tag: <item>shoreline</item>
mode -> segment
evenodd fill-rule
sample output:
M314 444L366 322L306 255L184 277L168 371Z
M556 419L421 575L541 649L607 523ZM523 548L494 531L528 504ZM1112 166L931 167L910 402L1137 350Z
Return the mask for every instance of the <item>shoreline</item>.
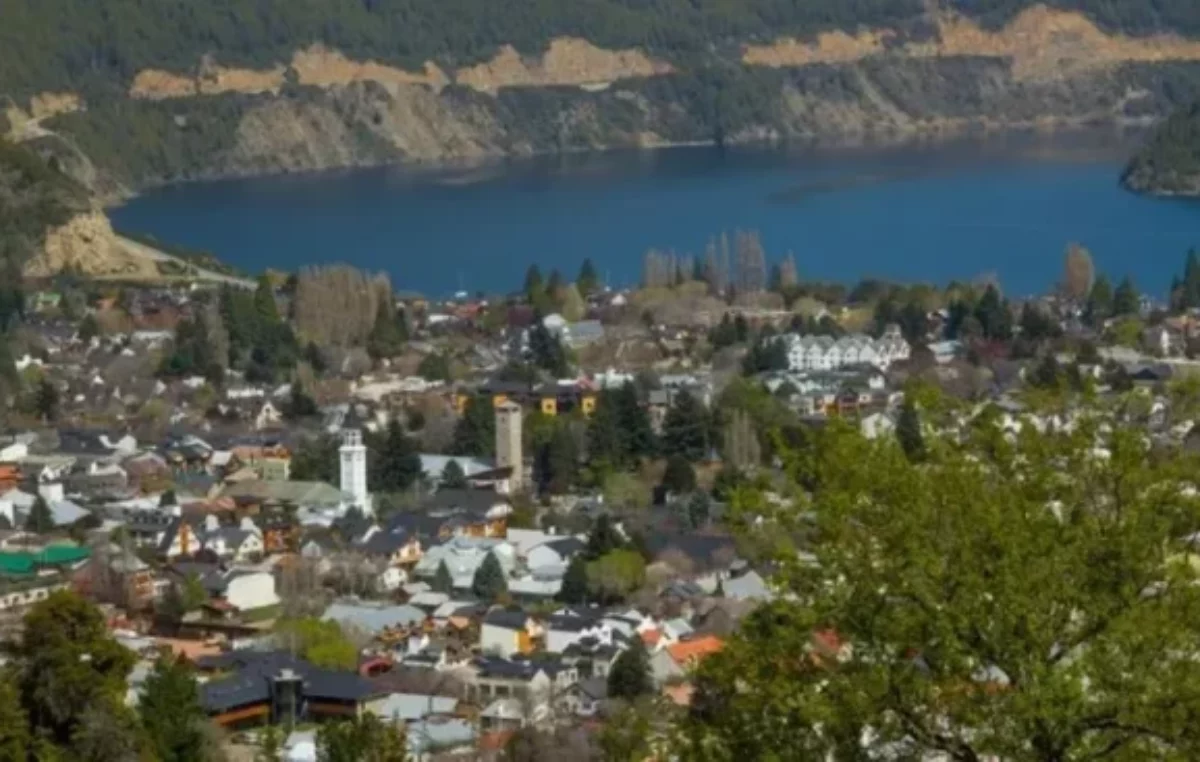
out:
M272 171L206 175L151 183L122 194L113 199L101 198L97 201L106 212L121 207L146 194L199 184L216 184L265 179L332 177L369 170L394 170L410 180L448 185L469 186L498 176L517 165L551 161L558 158L568 161L591 157L600 158L623 154L652 156L661 152L705 148L732 151L776 151L788 154L821 154L903 150L907 148L938 148L955 144L974 145L1017 139L1030 139L1034 142L1059 140L1071 136L1084 135L1111 138L1110 147L1147 133L1153 125L1140 121L1029 123L998 126L974 123L933 126L901 133L848 135L841 139L754 134L725 141L703 140L586 147L439 159L427 161L413 160L366 162L337 166ZM454 179L454 173L488 172L482 179ZM1060 144L1057 148L1074 150L1074 146Z

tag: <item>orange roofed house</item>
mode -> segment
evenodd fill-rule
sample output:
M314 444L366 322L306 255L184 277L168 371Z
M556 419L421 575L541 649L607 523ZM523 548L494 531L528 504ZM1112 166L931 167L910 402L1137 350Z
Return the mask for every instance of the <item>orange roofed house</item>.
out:
M650 661L651 669L655 682L659 685L685 678L692 672L701 661L722 649L725 643L722 639L712 635L701 635L691 638L687 638L661 648L653 654Z

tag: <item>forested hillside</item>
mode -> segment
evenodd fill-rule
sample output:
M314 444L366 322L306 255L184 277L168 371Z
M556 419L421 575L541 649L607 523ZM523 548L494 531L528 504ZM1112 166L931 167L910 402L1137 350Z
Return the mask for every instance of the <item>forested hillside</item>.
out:
M1162 124L1140 152L1134 157L1126 171L1123 180L1127 187L1138 191L1161 194L1200 195L1200 102L1180 110Z
M65 223L74 215L88 208L87 194L82 187L50 165L35 153L25 148L0 139L0 280L11 276L10 266L23 264L40 246L48 229Z
M489 57L507 43L528 54L540 53L555 36L579 36L605 48L641 48L679 59L726 45L786 36L804 37L834 29L853 31L860 27L906 27L919 35L925 0L616 0L435 0L5 0L0 28L0 90L19 98L49 90L85 91L113 83L127 84L138 71L151 67L184 72L193 69L204 54L213 54L226 65L260 66L288 59L293 51L319 41L357 59L371 59L416 68L428 60L451 64L473 63ZM1200 37L1200 3L1177 0L1047 0L1052 8L1083 11L1104 29L1137 35L1166 31ZM949 0L950 7L995 28L1034 4L1028 0Z
M721 0L6 0L0 1L0 133L22 141L62 137L52 144L65 169L107 199L160 182L413 161L430 162L686 142L818 141L838 143L890 141L982 130L1145 124L1200 96L1200 3L1175 0Z

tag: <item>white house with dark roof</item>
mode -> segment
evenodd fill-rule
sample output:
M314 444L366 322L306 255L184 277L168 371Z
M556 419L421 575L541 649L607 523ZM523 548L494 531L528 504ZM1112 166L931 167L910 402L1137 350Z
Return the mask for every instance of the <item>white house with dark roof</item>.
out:
M776 339L785 343L787 354L789 370L798 371L829 370L850 365L870 365L885 369L894 362L908 359L911 349L896 326L890 326L878 340L863 334L852 334L836 338L829 336L805 336L798 334L789 334Z

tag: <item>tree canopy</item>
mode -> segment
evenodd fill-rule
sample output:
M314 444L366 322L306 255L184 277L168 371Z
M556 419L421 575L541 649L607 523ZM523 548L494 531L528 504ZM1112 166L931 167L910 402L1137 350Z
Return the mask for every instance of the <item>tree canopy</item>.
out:
M744 520L761 515L776 536L815 537L802 559L786 543L773 556L782 597L751 615L725 650L702 665L693 706L681 733L684 759L775 759L780 748L804 759L928 758L932 754L955 760L1192 759L1200 752L1199 697L1193 687L1200 675L1195 649L1200 629L1200 567L1184 538L1200 526L1195 457L1178 451L1152 451L1140 431L1108 425L1107 412L1078 414L1072 426L1039 432L1032 424L1007 435L995 422L979 424L965 437L927 438L925 459L914 463L890 437L869 440L839 423L818 434L813 447L786 456L786 470L797 486L793 504L778 510L753 493L739 495L733 510Z

